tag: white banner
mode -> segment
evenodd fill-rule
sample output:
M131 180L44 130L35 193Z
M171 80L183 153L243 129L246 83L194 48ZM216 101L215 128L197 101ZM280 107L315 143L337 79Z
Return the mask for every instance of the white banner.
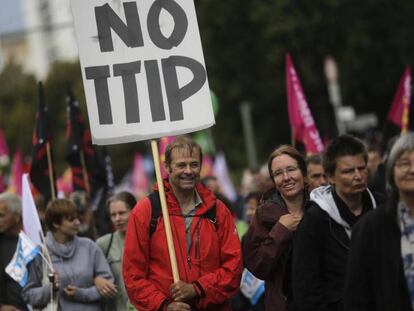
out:
M93 143L102 145L129 142L182 134L200 130L211 126L215 123L201 43L193 0L138 0L132 1L110 0L71 0L81 64L81 66Z
M29 174L22 174L22 215L23 229L28 238L36 245L41 245L42 243L41 239L42 229L41 224L36 207L32 194L29 182Z

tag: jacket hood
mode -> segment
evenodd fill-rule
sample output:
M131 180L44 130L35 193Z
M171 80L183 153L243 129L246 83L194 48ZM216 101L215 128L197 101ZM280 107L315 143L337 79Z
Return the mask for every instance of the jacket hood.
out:
M214 206L216 202L216 195L200 182L198 182L195 188L199 195L203 203L197 207L196 211L196 215L203 215L206 211L210 209ZM175 195L171 185L167 179L164 179L163 183L164 185L165 194L169 212L170 214L181 215L181 209ZM156 183L153 187L153 191L158 191L158 184Z
M260 198L260 203L265 202L263 201L274 203L274 204L286 206L286 204L283 199L281 195L277 190L276 188L273 188L269 189L263 194L261 200ZM303 192L304 196L304 200L303 204L305 209L306 205L306 204L309 199L309 192L305 188Z
M349 236L351 231L351 227L341 216L338 209L333 197L332 193L334 188L330 185L326 186L322 186L313 190L310 194L310 200L314 202L332 218L335 222L343 227L344 227ZM373 208L376 208L376 202L374 196L368 188L366 190L370 197L372 204Z
M52 233L53 232L48 231L46 237L46 245L49 251L50 251L57 256L63 258L67 259L72 257L74 254L76 247L77 240L78 238L76 236L69 242L65 244L62 244L56 241Z
M260 201L265 201L274 203L278 205L285 205L285 203L282 198L280 194L275 188L272 188L268 190L262 195L262 197Z

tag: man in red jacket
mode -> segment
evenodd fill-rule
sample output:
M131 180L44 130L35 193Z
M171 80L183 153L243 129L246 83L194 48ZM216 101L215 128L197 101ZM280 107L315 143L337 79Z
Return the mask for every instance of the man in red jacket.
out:
M232 215L226 206L209 190L199 182L200 177L202 153L199 145L188 137L179 137L165 149L165 165L169 175L164 184L180 280L174 284L170 264L163 220L159 217L152 234L150 227L153 209L149 197L143 198L135 207L129 220L126 237L123 261L123 276L130 301L139 311L152 310L216 310L231 310L229 300L239 287L242 270L241 248Z

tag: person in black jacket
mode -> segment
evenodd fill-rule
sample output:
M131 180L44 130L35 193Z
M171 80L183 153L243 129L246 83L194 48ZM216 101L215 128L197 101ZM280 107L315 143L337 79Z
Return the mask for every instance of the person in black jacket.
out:
M310 199L304 216L298 227L293 244L292 280L293 290L293 296L297 310L310 310L314 311L331 310L343 310L343 293L347 259L352 228L366 212L376 207L378 200L367 188L368 177L367 162L367 152L363 143L355 137L348 135L343 135L334 139L328 144L323 160L324 169L331 185L317 188L311 192Z
M22 297L22 288L17 282L6 273L5 269L12 259L16 250L20 232L22 228L21 213L22 215L22 203L20 197L15 194L4 192L0 194L0 311L29 310Z
M414 133L402 135L397 141L390 152L386 167L386 174L387 186L390 192L390 198L387 203L365 217L355 228L352 236L344 295L345 310L353 311L372 310L380 311L393 310L413 310L414 302L414 245Z

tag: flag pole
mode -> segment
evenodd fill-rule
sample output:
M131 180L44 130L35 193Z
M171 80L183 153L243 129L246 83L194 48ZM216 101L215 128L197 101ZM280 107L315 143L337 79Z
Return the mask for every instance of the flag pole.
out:
M89 180L86 168L86 164L84 156L83 150L80 150L80 158L82 169L82 173L85 186L85 191L86 189L87 193L90 193L90 189Z
M151 142L152 151L156 176L161 204L162 212L166 234L168 249L173 276L174 283L179 281L179 275L176 256L172 235L171 227L170 223L168 210L165 195L164 186L161 174L159 153L157 141L153 139Z
M295 127L291 126L291 144L293 147L297 147L294 145L296 145L295 134L294 128Z
M52 163L51 156L50 145L49 141L47 141L46 146L47 155L49 174L50 185L52 198L54 201L56 198L56 194L54 184L54 175Z
M54 287L55 277L54 273L55 273L52 263L50 255L46 245L45 238L42 230L39 233L41 239L42 245L42 251L44 251L46 258L41 254L41 258L46 259L47 257L46 263L49 268L51 272L50 275L48 272L47 275L50 283L50 305L52 310L54 310Z
M45 237L42 230L39 233L42 244L42 250L44 251L48 264L48 266L52 273L54 273L54 269L52 263L51 257L46 245Z

